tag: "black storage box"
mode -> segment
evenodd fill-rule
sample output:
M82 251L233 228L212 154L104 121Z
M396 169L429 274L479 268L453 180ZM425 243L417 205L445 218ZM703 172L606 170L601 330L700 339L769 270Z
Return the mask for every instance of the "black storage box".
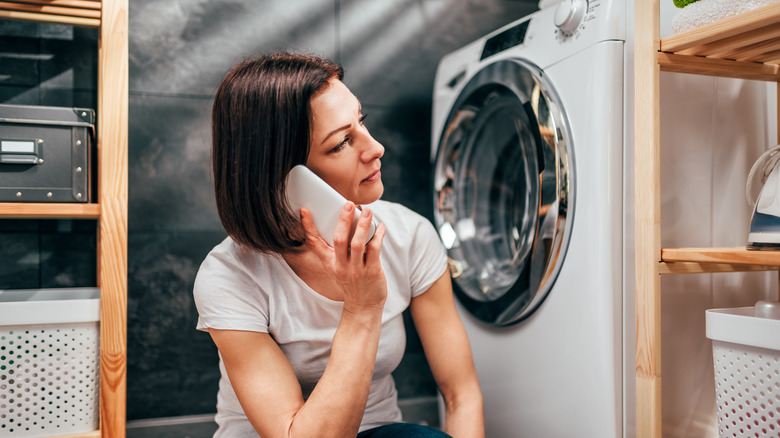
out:
M91 159L94 140L95 113L93 109L18 105L0 105L0 201L29 202L89 202L91 194Z

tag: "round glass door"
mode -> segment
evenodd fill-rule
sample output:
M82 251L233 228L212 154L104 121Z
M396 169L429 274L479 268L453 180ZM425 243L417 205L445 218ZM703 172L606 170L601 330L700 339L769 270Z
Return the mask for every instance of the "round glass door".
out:
M434 171L434 212L436 225L441 239L447 249L455 294L470 313L489 324L506 325L518 322L530 315L546 297L559 271L569 239L573 207L573 157L569 150L569 135L559 101L538 68L521 60L503 60L487 66L467 83L449 115L441 136Z

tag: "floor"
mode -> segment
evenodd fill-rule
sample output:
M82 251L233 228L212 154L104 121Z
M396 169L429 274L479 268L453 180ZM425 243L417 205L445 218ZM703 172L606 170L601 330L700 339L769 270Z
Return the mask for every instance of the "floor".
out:
M209 415L204 415L170 418L144 420L128 421L126 433L126 438L211 438L218 427L213 420L213 414Z
M134 429L128 428L126 437L131 438L211 438L218 427L215 423L199 423L195 424L168 426L160 426L140 429Z

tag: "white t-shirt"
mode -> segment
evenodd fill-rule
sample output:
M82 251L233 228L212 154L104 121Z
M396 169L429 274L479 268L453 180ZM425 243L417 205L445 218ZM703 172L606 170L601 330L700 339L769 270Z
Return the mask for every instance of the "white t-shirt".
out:
M330 300L314 291L299 278L280 255L264 254L243 248L228 237L210 252L200 267L194 286L195 301L199 314L197 329L206 331L210 328L269 333L290 361L302 389L304 398L308 398L323 373L330 355L332 340L341 316L343 302ZM382 317L382 325L374 374L360 431L401 420L394 380L391 375L403 357L406 339L402 313L409 305L412 298L425 292L445 271L447 265L445 252L433 226L425 218L401 205L384 201L377 201L369 206L377 222L384 223L387 230L380 253L380 260L387 280L388 294ZM214 437L258 437L244 413L233 390L220 355L220 378L216 418L219 428Z

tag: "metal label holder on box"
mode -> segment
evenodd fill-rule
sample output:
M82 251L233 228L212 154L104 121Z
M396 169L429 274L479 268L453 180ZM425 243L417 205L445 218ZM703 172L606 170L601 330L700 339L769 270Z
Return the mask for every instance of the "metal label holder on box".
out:
M69 202L82 203L89 202L92 190L91 161L95 132L95 112L91 109L80 108L14 105L0 105L0 201L11 202Z

